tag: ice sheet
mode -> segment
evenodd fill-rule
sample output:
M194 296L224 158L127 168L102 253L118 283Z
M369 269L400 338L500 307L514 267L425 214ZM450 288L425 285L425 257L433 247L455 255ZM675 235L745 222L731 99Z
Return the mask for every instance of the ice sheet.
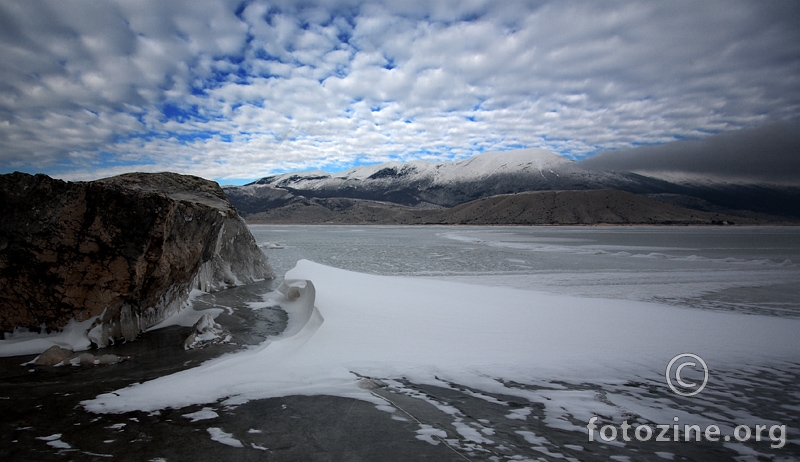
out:
M636 301L582 298L501 287L489 287L426 279L367 275L332 268L303 260L286 275L288 287L278 301L289 314L289 327L281 337L252 349L218 358L198 367L112 392L82 403L89 411L110 413L204 404L226 399L231 406L251 399L293 395L327 394L365 399L380 404L386 403L358 385L359 377L405 378L420 383L457 382L477 389L496 392L503 388L498 379L530 384L546 377L567 381L615 382L662 369L673 356L688 351L701 355L713 368L723 365L751 365L795 359L800 348L800 320L696 310Z
M281 274L292 268L299 259L306 259L356 272L396 276L432 277L472 284L512 287L596 298L617 298L670 304L695 308L800 317L800 298L796 289L800 276L800 227L493 227L309 226L279 226L255 225L250 228L260 242L268 242L280 234L285 249L267 251L273 266Z

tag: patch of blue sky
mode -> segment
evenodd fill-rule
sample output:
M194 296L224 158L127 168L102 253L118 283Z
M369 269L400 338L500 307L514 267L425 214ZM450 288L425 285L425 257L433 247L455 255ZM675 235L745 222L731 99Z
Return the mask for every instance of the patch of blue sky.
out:
M352 33L349 31L340 29L339 31L338 29L336 36L340 43L349 43L352 37Z
M339 78L343 78L349 75L350 69L349 65L339 64L337 64L333 70L332 75ZM322 80L328 79L326 78Z
M282 12L280 8L272 6L263 14L262 18L268 25L275 26L273 19L277 16L281 16Z
M665 143L658 141L633 141L629 143L629 146L625 146L625 148L632 146L634 147L645 146L657 146ZM674 135L671 139L678 140L695 140L698 138L693 137L678 135ZM615 149L604 149L607 150L617 150Z
M301 20L298 25L302 30L309 31L313 26L310 22L305 20Z
M248 81L250 74L245 66L237 65L232 69L227 66L213 66L211 70L211 75L203 81L206 88L217 88L229 83L234 82L238 84L248 84Z
M701 140L707 137L712 135L721 133L721 131L697 130L700 135L690 134L692 133L682 134L675 134L670 137L671 140L678 141L696 141ZM640 144L631 144L636 145L656 145L665 144L662 142L653 142L649 143L645 142L641 142Z
M250 4L251 2L248 0L247 1L243 1L238 4L234 12L235 16L240 19L244 21L244 18L243 14L246 9Z
M165 121L173 120L182 123L192 120L196 121L207 122L212 119L201 113L199 106L195 105L182 106L172 103L164 103L157 109L162 113L164 122Z
M504 151L509 151L513 150L526 149L530 147L529 145L520 143L516 143L512 142L504 145Z
M278 62L282 62L282 60L277 56L271 54L262 48L254 49L253 56L257 59L265 61Z
M16 172L21 172L30 174L45 173L52 172L53 170L46 171L41 169L43 168L41 164L37 163L21 162L15 161L13 162L3 162L0 166L0 174L6 174Z
M695 128L695 132L700 133L706 136L710 136L720 134L724 132L725 130L710 128L706 129L701 127L696 129ZM674 139L680 139L676 137L680 136L679 135L674 135L676 138Z
M241 64L245 61L245 57L242 55L223 55L225 56L220 56L216 58L217 60L222 61L226 61L237 65Z
M218 177L211 180L216 182L220 185L224 187L225 186L242 186L256 181L261 178L226 178Z
M167 138L172 138L178 141L182 145L188 145L200 140L204 141L212 138L216 135L219 135L219 132L199 131L185 133L173 134Z

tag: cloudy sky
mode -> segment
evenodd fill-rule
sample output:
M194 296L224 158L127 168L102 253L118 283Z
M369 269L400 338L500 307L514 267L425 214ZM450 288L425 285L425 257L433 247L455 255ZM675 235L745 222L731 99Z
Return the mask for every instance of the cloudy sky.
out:
M375 2L349 0L312 2L166 1L19 1L0 2L0 174L16 170L78 180L92 179L130 171L177 171L235 185L276 172L315 169L331 171L389 160L451 160L483 152L538 147L578 160L601 151L704 138L714 134L759 127L800 117L800 2L794 1L482 1L415 0Z

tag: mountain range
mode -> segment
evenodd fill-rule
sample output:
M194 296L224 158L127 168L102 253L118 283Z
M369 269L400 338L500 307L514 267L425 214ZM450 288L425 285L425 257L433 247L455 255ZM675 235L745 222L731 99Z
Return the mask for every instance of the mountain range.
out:
M796 221L800 218L800 188L790 186L691 179L683 181L668 180L627 171L600 170L546 151L535 149L483 153L460 161L446 162L409 161L356 167L347 171L335 174L318 171L272 175L246 185L225 187L224 192L248 222L275 223L486 223L509 224L678 223L752 223ZM476 205L490 199L493 204L490 210Z

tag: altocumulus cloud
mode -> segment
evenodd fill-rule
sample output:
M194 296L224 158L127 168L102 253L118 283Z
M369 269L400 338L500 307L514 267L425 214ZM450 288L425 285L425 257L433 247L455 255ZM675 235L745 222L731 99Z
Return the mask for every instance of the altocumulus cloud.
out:
M275 172L316 168L339 170L358 164L411 159L448 160L488 151L538 146L577 160L601 151L690 139L792 119L800 115L800 3L793 1L618 2L446 1L364 2L343 0L318 2L138 1L2 2L0 11L0 172L18 170L47 173L69 179L89 179L130 171L178 171L231 183Z

